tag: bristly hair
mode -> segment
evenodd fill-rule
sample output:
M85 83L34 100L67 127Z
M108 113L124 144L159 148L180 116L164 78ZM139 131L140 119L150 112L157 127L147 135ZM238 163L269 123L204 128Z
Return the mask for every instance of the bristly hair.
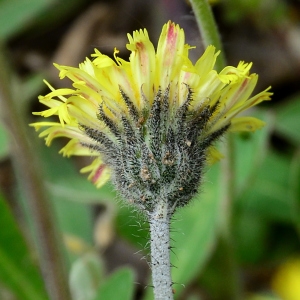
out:
M107 134L84 125L79 126L93 142L84 145L100 153L112 171L112 180L122 196L142 210L146 210L146 214L151 214L157 203L161 198L168 202L170 217L178 207L185 206L197 192L200 185L206 162L207 150L212 144L226 132L230 125L225 126L207 136L203 137L212 116L218 108L218 102L213 106L206 105L198 112L191 112L191 106L193 99L192 89L188 86L185 102L171 113L169 109L170 98L170 87L163 91L159 88L154 98L151 108L140 115L132 101L120 87L120 92L128 110L128 114L120 116L121 122L117 122L107 116L101 104L97 118L110 130Z

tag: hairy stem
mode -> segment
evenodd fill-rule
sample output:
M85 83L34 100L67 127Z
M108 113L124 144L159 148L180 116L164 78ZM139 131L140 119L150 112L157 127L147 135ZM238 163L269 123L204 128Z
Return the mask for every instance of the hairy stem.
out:
M151 248L151 255L152 277L153 284L154 288L154 292L155 300L166 300L173 299L172 284L171 274L170 259L170 216L168 212L168 204L161 200L156 207L155 211L150 215L149 224L150 222Z
M216 50L221 50L221 51L216 62L216 69L219 71L224 68L226 64L225 59L223 48L218 30L217 26L215 22L211 8L207 0L190 0L196 19L203 41L204 46L213 45L218 49Z
M0 93L1 117L11 135L12 147L12 157L14 161L15 171L23 181L20 184L22 188L22 192L27 199L34 225L35 233L38 239L38 247L42 272L50 299L53 300L67 300L71 298L69 292L60 246L58 233L55 229L55 223L53 219L52 211L42 179L39 173L39 167L36 162L34 154L35 152L27 137L26 126L21 114L17 111L16 102L12 97L9 76L9 69L6 64L2 45L0 45Z

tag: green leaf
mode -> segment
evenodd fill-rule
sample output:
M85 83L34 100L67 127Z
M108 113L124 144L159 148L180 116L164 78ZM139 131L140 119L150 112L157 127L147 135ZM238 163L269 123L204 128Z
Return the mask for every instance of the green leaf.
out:
M300 104L300 97L299 95L294 98L284 102L284 105L277 107L276 112L277 110L275 126L276 131L289 140L297 145L300 145L300 135L299 126Z
M67 198L50 195L54 204L58 221L59 226L63 234L68 235L79 237L87 243L92 245L93 238L92 236L93 232L92 211L88 206L81 203L75 203Z
M235 216L235 220L233 228L236 251L238 257L242 265L259 263L263 258L266 252L267 248L265 241L267 240L269 232L268 222L261 216L254 214L249 213L245 210Z
M31 24L35 17L43 12L43 11L56 1L52 0L2 0L0 3L0 40L4 40L17 33L23 30Z
M43 300L48 299L44 286L43 281L36 264L33 260L27 245L23 237L19 228L2 196L0 194L0 246L0 281L15 295L17 299L24 300Z
M271 151L269 151L264 162L261 167L257 170L255 179L245 192L239 196L236 203L239 208L251 213L265 218L268 220L277 220L288 222L292 222L292 209L289 188L289 180L288 175L290 171L290 159L284 156Z
M117 271L109 277L105 283L100 287L94 300L106 300L110 299L117 300L133 300L134 282L134 274L132 270L128 268L124 268Z
M101 282L103 281L104 267L99 255L91 252L86 254L82 256L73 263L70 274L70 288L72 296L72 300L92 300L95 296Z

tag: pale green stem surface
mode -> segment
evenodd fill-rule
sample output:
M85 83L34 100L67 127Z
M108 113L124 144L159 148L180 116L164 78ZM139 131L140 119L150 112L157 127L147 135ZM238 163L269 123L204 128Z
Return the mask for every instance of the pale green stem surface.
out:
M153 282L155 300L173 300L172 283L171 275L170 258L170 218L168 204L161 199L156 208L149 218L150 228L151 252L152 284Z
M27 126L17 108L16 103L12 96L10 80L9 74L11 73L6 61L4 53L4 48L0 44L0 95L1 117L11 136L11 149L14 162L15 171L22 180L21 185L22 189L21 191L26 198L30 209L36 235L38 239L38 246L41 269L48 293L51 300L67 300L71 299L69 292L60 246L58 233L55 229L55 224L53 219L52 210L46 191L44 187L42 178L39 171L39 167L34 156L35 151L29 141L25 127Z
M225 67L226 63L224 52L217 26L215 22L211 8L207 0L190 0L196 19L201 35L202 40L205 47L209 45L215 45L216 49L221 51L216 62L216 70L219 71Z

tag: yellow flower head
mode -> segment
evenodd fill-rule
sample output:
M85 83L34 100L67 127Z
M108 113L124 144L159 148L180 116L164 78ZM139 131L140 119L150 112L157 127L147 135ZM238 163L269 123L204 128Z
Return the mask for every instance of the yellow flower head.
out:
M267 90L252 96L258 76L250 73L251 64L240 62L237 67L228 66L219 73L213 69L218 54L213 46L209 46L195 64L189 60L190 45L185 44L184 30L169 21L163 27L156 50L150 40L146 30L135 31L132 36L128 33L127 49L131 51L129 62L119 58L115 49L114 60L96 50L92 60L88 59L77 68L55 65L60 71L60 78L67 77L72 80L74 89L60 89L56 90L49 85L51 91L48 95L39 97L40 102L47 106L47 110L35 114L45 117L57 115L60 122L41 122L32 124L36 129L47 127L40 135L45 138L48 146L54 138L63 136L71 139L61 151L65 156L76 155L86 155L96 157L91 165L81 171L90 173L90 179L99 187L111 177L117 188L125 198L141 206L146 206L147 200L161 194L171 201L179 201L182 206L191 198L199 186L203 167L209 156L221 156L211 144L226 131L253 131L263 126L263 122L252 117L235 117L238 113L265 100L269 100L271 93Z

